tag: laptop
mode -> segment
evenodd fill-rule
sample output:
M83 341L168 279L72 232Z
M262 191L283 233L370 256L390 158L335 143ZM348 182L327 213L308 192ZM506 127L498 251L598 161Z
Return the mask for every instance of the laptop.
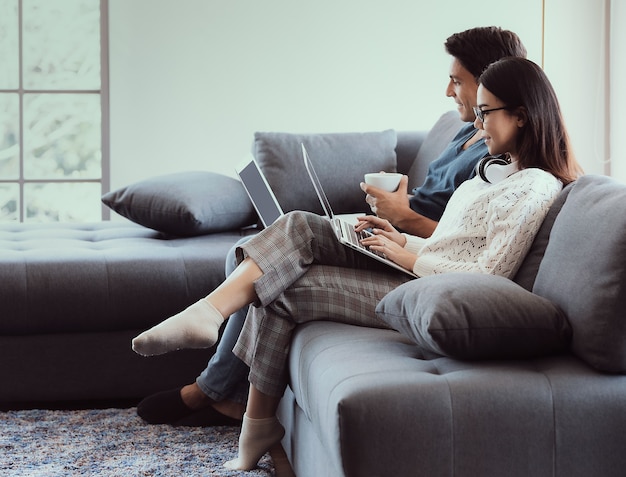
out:
M249 160L237 168L236 171L264 227L266 227L270 225L284 214L282 209L273 192L265 176L252 156L251 155Z
M382 254L375 252L364 246L360 243L360 239L369 234L368 232L363 232L357 233L354 229L354 225L334 215L328 199L322 187L304 144L301 145L305 167L318 197L325 215L332 222L338 240L343 244L366 255L405 273L413 277L418 277L413 272L406 269L388 259Z

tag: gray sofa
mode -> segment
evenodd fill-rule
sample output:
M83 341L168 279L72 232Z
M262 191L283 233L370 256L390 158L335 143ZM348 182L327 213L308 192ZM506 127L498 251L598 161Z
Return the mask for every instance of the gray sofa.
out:
M205 366L213 350L184 351L147 359L130 351L131 338L206 295L224 279L224 265L227 252L241 237L257 232L257 217L244 189L237 179L209 172L194 171L149 178L108 193L102 199L106 205L129 220L81 224L0 224L0 383L0 408L132 405L150 393L191 382ZM379 133L301 135L258 133L252 146L286 211L303 206L313 211L321 211L299 156L294 155L302 139L328 163L320 173L339 212L365 211L362 193L348 193L336 177L350 177L358 182L363 173L397 166L408 173L426 132L397 133L385 130ZM440 133L431 135L431 147L436 149L447 141L459 122L454 116L445 116ZM292 190L298 190L299 199L294 202ZM424 171L415 172L418 181Z
M141 359L130 350L130 339L142 330L200 298L223 280L224 258L230 246L241 237L242 232L236 231L196 237L170 238L161 233L133 224L104 222L92 224L17 224L0 226L0 383L0 408L43 407L67 406L87 400L93 403L132 402L150 393L192 380L205 365L209 355L204 351L187 351L153 359Z
M587 176L565 189L553 206L515 280L453 274L417 279L395 290L382 300L376 312L395 330L370 329L327 322L310 323L297 328L290 353L290 383L278 413L286 429L284 444L298 476L618 476L626 469L626 289L626 220L623 213L626 186L603 177ZM0 402L21 405L29 401L43 401L52 406L60 400L135 399L153 391L188 382L203 367L211 351L185 351L148 359L136 357L128 348L130 337L204 295L222 279L225 252L243 235L255 232L253 215L240 187L226 178L200 174L158 178L112 192L104 202L137 223L46 226L13 225L0 227L1 294L0 353L2 358ZM455 112L444 115L428 134L386 131L371 134L309 135L257 133L253 149L284 209L320 210L299 158L299 141L305 141L337 213L358 212L364 197L355 185L365 171L395 168L410 175L411 186L421 182L428 164L451 138L460 125Z
M290 386L282 400L279 416L288 431L283 441L298 476L453 476L458 477L623 476L626 468L626 240L626 186L605 177L586 176L564 189L552 208L514 281L492 276L442 275L414 280L387 294L375 312L396 330L376 330L328 322L310 323L297 328L290 352Z

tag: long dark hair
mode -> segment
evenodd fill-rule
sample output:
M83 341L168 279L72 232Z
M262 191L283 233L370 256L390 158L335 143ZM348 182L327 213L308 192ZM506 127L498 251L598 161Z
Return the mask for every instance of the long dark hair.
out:
M517 138L518 159L520 168L536 167L550 172L565 184L572 182L583 173L574 156L557 97L550 82L542 69L530 60L517 57L507 57L492 63L479 78L479 83L505 104L509 112L525 115L526 121Z

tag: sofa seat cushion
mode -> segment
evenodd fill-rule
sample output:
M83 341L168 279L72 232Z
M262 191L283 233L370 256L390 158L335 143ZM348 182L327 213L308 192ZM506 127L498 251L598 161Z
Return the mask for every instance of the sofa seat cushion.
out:
M622 398L626 393L626 376L601 375L572 355L523 360L464 362L444 357L424 359L419 348L395 331L365 328L330 322L313 322L296 328L290 354L290 378L296 404L308 419L333 465L347 476L378 475L444 475L467 476L486 475L529 476L555 476L612 475L626 464L626 433L626 407ZM592 455L613 456L600 464Z
M138 329L151 326L207 294L224 279L224 260L229 249L243 234L239 231L185 238L174 238L128 222L101 222L88 224L10 224L0 226L0 334L15 335Z

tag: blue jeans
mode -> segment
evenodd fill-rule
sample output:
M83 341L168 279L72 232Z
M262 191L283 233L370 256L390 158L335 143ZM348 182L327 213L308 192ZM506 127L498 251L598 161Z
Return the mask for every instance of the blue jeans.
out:
M249 367L231 352L243 327L249 307L245 307L230 316L227 322L222 336L213 355L209 361L207 366L196 380L196 382L205 395L216 401L228 400L245 404L247 400L249 385L248 379ZM237 266L235 255L235 248L252 237L248 236L243 238L229 250L225 265L225 273L228 277Z

